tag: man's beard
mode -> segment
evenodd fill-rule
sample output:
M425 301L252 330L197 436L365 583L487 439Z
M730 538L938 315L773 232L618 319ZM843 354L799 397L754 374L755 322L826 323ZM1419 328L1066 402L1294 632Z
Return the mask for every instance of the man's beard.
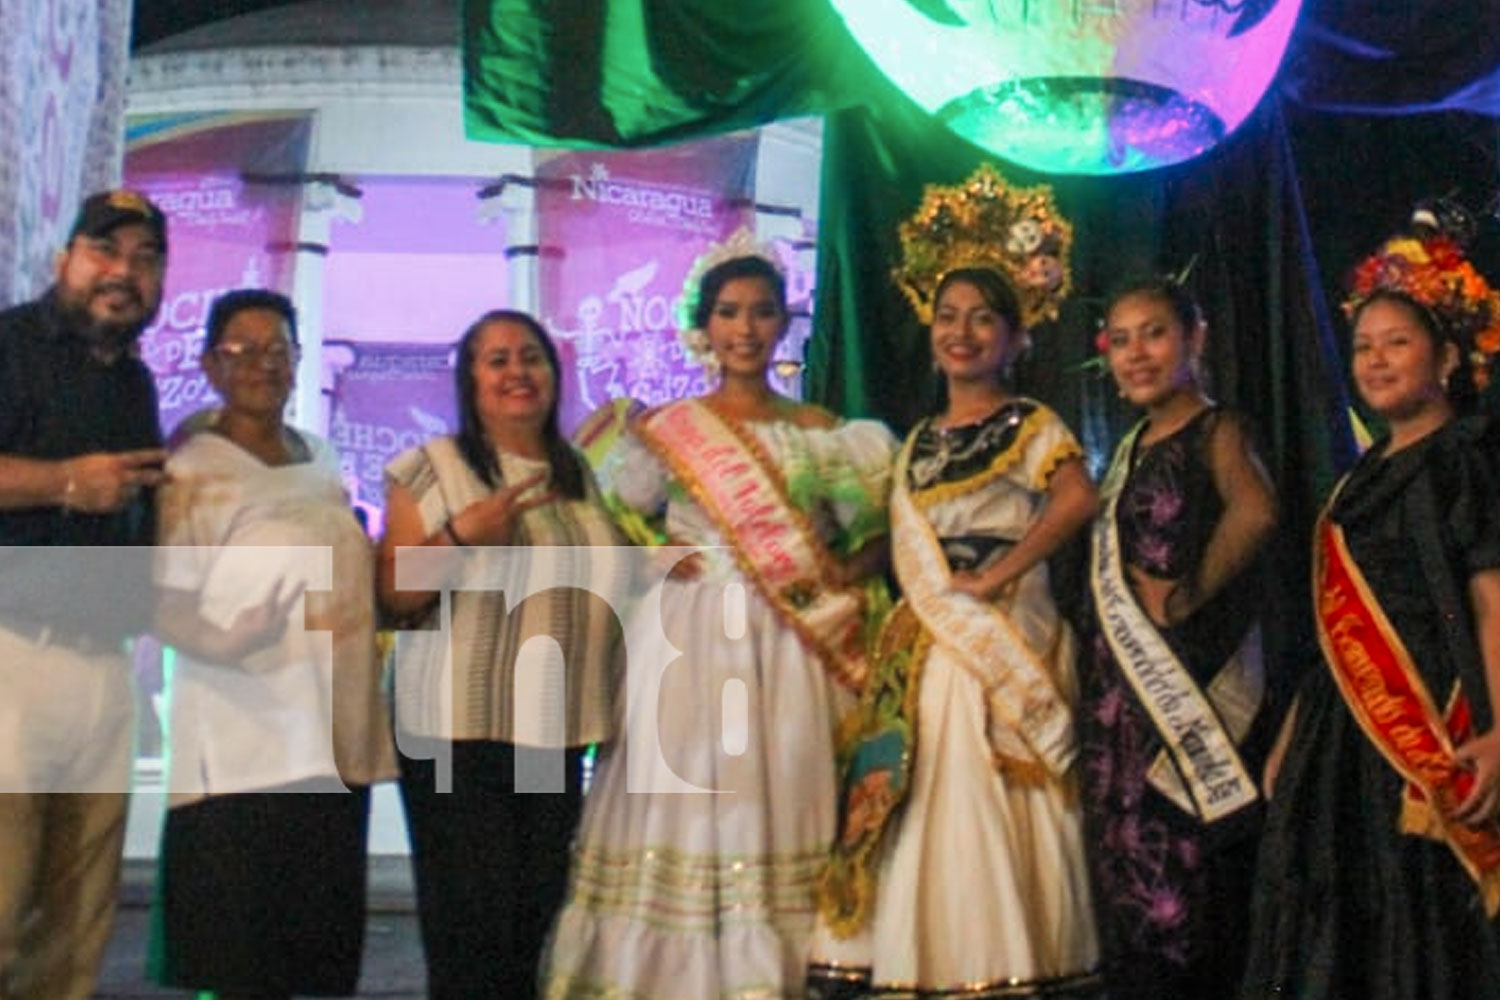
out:
M71 297L66 291L59 295L60 310L70 329L75 333L95 352L105 356L116 356L129 350L155 316L156 309L144 312L138 318L130 320L110 320L97 318L89 309L92 296L107 289L96 288L81 297ZM139 304L140 299L133 289L127 289Z

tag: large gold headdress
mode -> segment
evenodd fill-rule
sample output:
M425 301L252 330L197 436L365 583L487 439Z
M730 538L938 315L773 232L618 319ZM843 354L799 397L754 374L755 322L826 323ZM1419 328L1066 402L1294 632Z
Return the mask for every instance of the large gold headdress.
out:
M936 289L946 273L959 267L988 267L1002 273L1017 291L1022 307L1022 318L1027 328L1057 317L1059 306L1071 289L1069 256L1072 242L1072 226L1058 213L1050 187L1014 188L991 164L984 164L963 183L951 186L928 185L918 211L899 228L903 259L892 275L925 325L932 321Z

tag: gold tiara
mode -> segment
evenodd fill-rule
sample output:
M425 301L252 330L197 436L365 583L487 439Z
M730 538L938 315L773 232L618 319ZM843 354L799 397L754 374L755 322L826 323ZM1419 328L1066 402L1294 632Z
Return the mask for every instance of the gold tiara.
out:
M699 303L703 278L712 269L730 261L746 257L755 257L764 261L785 280L785 272L772 244L759 242L748 226L741 226L722 243L710 243L709 248L695 260L685 279L677 310L678 338L689 361L712 371L717 367L717 362L709 345L707 331L695 325L694 319Z
M1057 211L1050 185L1022 188L1012 186L991 164L983 164L963 183L950 186L928 185L918 211L898 229L903 259L892 275L924 325L932 322L935 292L946 273L965 266L995 269L1010 282L1020 300L1023 324L1028 328L1057 317L1060 305L1071 289L1069 256L1073 237L1072 225Z

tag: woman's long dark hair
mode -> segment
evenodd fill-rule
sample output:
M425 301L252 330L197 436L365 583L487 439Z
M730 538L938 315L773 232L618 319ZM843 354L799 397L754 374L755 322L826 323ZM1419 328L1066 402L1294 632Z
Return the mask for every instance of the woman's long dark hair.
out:
M554 377L554 397L542 428L543 442L551 472L552 487L564 498L579 500L585 498L584 475L579 457L559 431L559 405L561 385L560 361L555 344L541 324L529 314L518 310L498 309L484 313L464 333L459 342L455 371L456 392L459 404L459 428L456 439L461 454L477 476L492 489L501 485L503 478L494 445L488 440L478 413L476 381L473 372L479 336L488 325L500 322L511 322L522 326L531 332L544 352Z

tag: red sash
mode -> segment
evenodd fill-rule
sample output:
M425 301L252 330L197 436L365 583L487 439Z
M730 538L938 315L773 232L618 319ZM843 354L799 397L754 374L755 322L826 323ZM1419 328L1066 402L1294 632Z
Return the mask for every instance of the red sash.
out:
M1475 776L1456 761L1453 749L1473 734L1469 703L1455 682L1446 713L1440 712L1411 655L1384 614L1347 547L1342 531L1326 514L1320 519L1314 551L1314 585L1317 596L1317 630L1324 657L1347 705L1369 740L1407 782L1400 819L1400 830L1446 843L1478 885L1489 916L1500 910L1500 829L1493 824L1477 829L1451 819L1451 812L1471 794Z

